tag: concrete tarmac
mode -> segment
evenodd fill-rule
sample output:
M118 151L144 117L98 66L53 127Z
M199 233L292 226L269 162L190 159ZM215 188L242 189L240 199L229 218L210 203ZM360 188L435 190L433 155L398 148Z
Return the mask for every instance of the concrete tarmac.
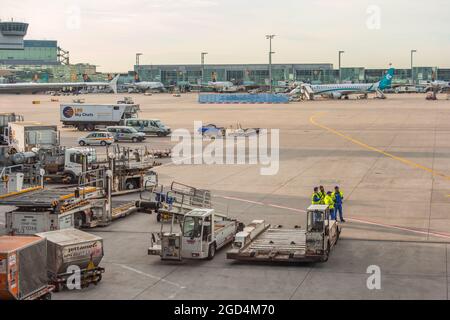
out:
M285 265L241 264L225 259L225 248L211 261L190 261L179 264L162 263L157 257L147 256L150 233L160 231L154 216L139 213L116 222L107 228L90 230L105 238L105 257L102 264L107 270L101 283L80 292L64 292L53 295L55 299L342 299L448 299L449 282L450 200L450 102L441 96L439 101L425 101L425 95L388 95L388 100L324 100L278 105L204 105L196 103L196 94L187 94L177 98L167 94L147 95L131 95L136 102L141 104L141 118L158 118L174 129L184 128L192 132L195 120L227 127L241 123L243 127L256 127L279 130L280 157L279 170L275 175L263 176L260 171L264 164L205 165L177 165L168 163L157 169L161 184L168 186L173 180L213 191L215 208L247 223L255 219L264 219L270 223L291 227L305 224L305 210L309 205L313 186L322 185L329 191L339 184L345 195L344 215L347 221L343 226L342 240L326 264ZM0 95L0 108L5 112L13 111L25 115L26 119L59 125L59 104L42 95ZM367 268L373 265L380 266L382 277L382 290L369 290L366 284L368 277ZM145 144L155 149L175 146L177 142L167 138L150 137ZM69 146L74 145L78 136L85 134L65 127L61 132L62 143ZM111 103L123 95L85 95L86 102ZM61 102L70 102L73 97L58 97ZM41 100L41 105L32 105L31 100ZM0 231L4 218L0 214ZM129 200L139 195L128 195Z

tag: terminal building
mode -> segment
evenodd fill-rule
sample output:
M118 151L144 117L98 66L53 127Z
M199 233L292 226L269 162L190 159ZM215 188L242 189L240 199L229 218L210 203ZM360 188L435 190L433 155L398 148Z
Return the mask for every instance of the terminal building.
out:
M56 40L25 40L29 25L23 22L18 22L12 21L0 21L0 82L27 82L31 81L48 82L104 81L111 78L110 74L97 72L95 65L85 64L70 64L69 53L61 48ZM135 65L134 70L121 77L118 83L127 83L136 80L162 82L165 86L178 85L198 84L212 81L230 81L238 85L246 85L265 86L269 85L269 68L267 64L220 64L216 65L186 64L177 65ZM332 63L321 63L315 64L302 63L298 64L272 64L272 74L273 84L300 81L315 84L323 84L341 82L352 83L377 82L383 75L386 69L369 69L362 67L343 67L340 71L334 67ZM396 69L395 83L411 83L413 77L415 83L422 81L429 81L434 78L439 80L450 81L450 69L446 69L434 67L416 67L412 69Z
M88 64L69 64L69 53L58 46L57 40L25 40L29 25L23 22L12 21L0 21L0 72L0 82L27 82L31 81L46 82L69 82L82 81L86 79L90 79L94 81L104 79L104 75L99 75L96 71L96 66Z
M211 81L230 81L238 85L256 85L261 86L270 85L269 66L265 64L250 64L194 65L135 65L134 71L140 81L158 81L166 85L180 85L205 83ZM320 64L272 64L272 76L274 84L291 81L300 81L313 84L319 84L336 83L340 81L347 83L367 83L380 81L387 69L367 69L363 67L345 67L340 70L334 68L332 63L324 63ZM414 67L412 73L410 69L396 69L394 83L411 83L413 75L415 83L422 81L430 81L434 78L441 80L450 81L450 69L443 69L435 67Z

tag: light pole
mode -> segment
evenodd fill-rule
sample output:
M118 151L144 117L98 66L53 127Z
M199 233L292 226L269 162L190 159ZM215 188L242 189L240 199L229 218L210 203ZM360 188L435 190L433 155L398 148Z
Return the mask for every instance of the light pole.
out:
M140 56L144 55L141 53L136 53L136 65L139 66L140 60Z
M273 91L273 87L272 70L272 54L276 53L274 52L272 52L272 39L276 36L274 35L266 35L266 39L270 40L269 41L270 48L269 49L269 73L270 89L270 93L274 92Z
M411 50L411 83L414 84L415 82L414 76L413 65L413 56L415 52L416 54L417 50L413 50L415 49Z
M200 85L203 85L204 81L204 72L205 56L209 53L205 52L202 52L201 55L201 81Z
M135 77L135 81L136 83L139 79L138 73L139 69L138 67L140 63L140 56L144 55L141 53L136 53L136 65L134 79Z
M339 59L338 58L339 72L339 83L343 82L342 81L341 66L341 60L342 62L341 58L342 54L346 52L345 51L341 51L341 49L338 53Z

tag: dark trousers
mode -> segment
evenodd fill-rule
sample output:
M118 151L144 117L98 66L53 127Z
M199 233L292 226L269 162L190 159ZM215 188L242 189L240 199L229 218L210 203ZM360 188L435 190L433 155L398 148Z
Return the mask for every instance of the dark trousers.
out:
M344 220L343 215L343 209L342 205L335 205L335 213L336 217L338 212L339 212L339 216L341 221L343 221Z
M336 220L336 213L335 209L330 209L330 219L332 220Z

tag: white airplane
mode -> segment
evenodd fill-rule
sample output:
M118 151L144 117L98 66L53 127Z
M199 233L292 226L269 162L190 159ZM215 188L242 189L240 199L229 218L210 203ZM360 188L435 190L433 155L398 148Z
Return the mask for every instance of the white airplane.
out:
M221 81L217 82L209 81L206 87L210 87L219 92L234 92L238 91L238 87L234 85L231 81Z
M383 97L384 97L382 91L387 88L391 87L392 81L394 74L395 69L391 67L380 81L375 83L359 84L335 84L317 85L303 84L297 87L289 93L291 96L299 93L300 92L306 91L311 98L317 95L337 99L343 98L348 99L348 95L359 94L364 95L366 98L369 93L376 93Z
M439 92L446 91L450 89L450 82L439 80L434 80L432 81L420 82L418 86L423 86L426 93L427 92L434 91Z
M163 83L159 82L155 82L141 81L143 82L138 82L126 84L125 86L129 89L136 89L140 91L145 92L149 90L154 90L165 91L165 87Z
M0 93L25 93L29 92L34 94L38 92L54 90L61 90L65 88L76 88L99 87L110 87L117 94L117 83L119 78L119 74L109 82L78 82L56 83L38 83L34 82L22 83L0 84Z

